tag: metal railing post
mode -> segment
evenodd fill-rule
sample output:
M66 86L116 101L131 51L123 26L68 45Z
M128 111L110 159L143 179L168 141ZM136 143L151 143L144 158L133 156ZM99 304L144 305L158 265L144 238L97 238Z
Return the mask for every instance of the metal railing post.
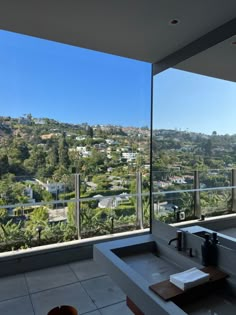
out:
M81 239L81 230L80 213L80 200L79 202L80 196L80 174L76 173L75 176L75 196L76 204L75 202L76 208L75 206L76 212L76 225L77 229L78 239Z
M199 191L195 191L194 194L194 213L195 217L200 218L201 214L200 199L200 193ZM194 189L199 189L200 187L199 175L199 171L195 170L197 171L194 171Z
M136 207L137 223L137 227L138 225L140 229L143 229L143 215L142 198L142 176L141 172L137 172L136 175L136 195L137 193L136 202Z
M231 210L232 212L236 212L236 188L232 188L231 193ZM232 169L231 174L231 186L236 186L236 169Z

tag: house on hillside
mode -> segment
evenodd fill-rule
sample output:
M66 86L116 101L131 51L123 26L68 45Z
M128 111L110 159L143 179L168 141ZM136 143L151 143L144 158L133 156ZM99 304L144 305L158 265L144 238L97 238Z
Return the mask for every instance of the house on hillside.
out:
M51 133L49 134L44 134L40 136L42 140L46 140L51 139L54 137L60 136L60 133Z
M28 198L28 202L31 203L35 203L35 199L33 197L33 189L29 186L30 187L25 187L23 193L24 196Z
M176 211L177 209L178 211L178 206L172 203L168 203L166 200L166 202L162 202L157 204L157 209L158 213L164 213L168 212L172 213Z
M76 152L80 152L78 153L83 157L87 157L91 156L92 152L88 150L87 150L86 146L78 146L75 148L70 148L69 151L74 152L72 151Z
M57 194L59 192L64 192L65 190L65 184L60 182L56 183L50 183L48 180L47 183L45 183L37 179L35 181L47 191L53 194Z
M122 203L125 201L129 200L129 196L128 198L127 193L122 193L118 196L112 197L108 197L100 200L98 204L98 207L101 208L109 208L113 209L117 207ZM100 197L101 197L101 195L97 195ZM96 197L95 195L94 197Z
M136 160L137 153L131 152L123 152L122 155L122 157L126 159L128 162L132 162L132 161Z

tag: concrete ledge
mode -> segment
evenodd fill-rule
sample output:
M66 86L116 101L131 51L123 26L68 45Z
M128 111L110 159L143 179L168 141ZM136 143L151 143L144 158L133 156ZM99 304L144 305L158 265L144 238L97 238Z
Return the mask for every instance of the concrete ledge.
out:
M130 232L126 232L114 234L79 240L68 242L54 244L43 246L20 250L10 252L0 253L0 276L12 275L17 273L26 272L58 265L80 260L89 259L93 257L93 245L99 243L142 235L149 234L151 230L147 229L142 230L138 230Z
M221 229L221 230L226 228L235 227L236 225L236 213L232 213L234 214L230 214L212 217L206 217L205 220L194 220L184 221L176 223L170 224L172 226L182 228L180 227L185 227L197 225L201 226L217 231Z

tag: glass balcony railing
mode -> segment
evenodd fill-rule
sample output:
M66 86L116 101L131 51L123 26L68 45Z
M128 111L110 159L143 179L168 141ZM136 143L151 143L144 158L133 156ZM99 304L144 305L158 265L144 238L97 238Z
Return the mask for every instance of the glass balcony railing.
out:
M149 194L145 180L137 180L137 176L132 176L116 177L112 176L104 177L82 178L78 173L65 178L59 182L26 177L20 177L8 179L7 190L2 187L1 195L0 214L0 252L16 249L22 249L36 246L92 237L141 229L149 226L149 217L150 209Z
M202 216L207 217L218 216L235 212L236 208L235 193L236 195L235 178L235 170L228 170L230 169L220 170L197 171L190 173L177 171L179 172L168 171L164 172L154 172L153 179L153 199L154 217L159 220L162 220L168 223L187 220L198 219Z
M21 249L41 245L56 243L97 236L117 233L136 230L144 227L148 227L149 223L149 201L147 195L137 197L135 194L128 194L121 198L120 195L100 197L96 197L66 200L62 200L47 202L26 203L1 206L0 210L2 213L0 224L0 252L16 249ZM137 199L141 199L141 210L137 209ZM106 207L98 207L100 203L106 205ZM129 200L131 201L129 206L124 203Z
M160 220L167 223L174 223L182 221L186 221L196 219L200 219L202 215L204 218L223 215L230 214L235 212L235 203L233 197L232 197L236 190L236 186L231 186L229 187L223 187L199 189L196 189L177 191L159 192L153 193L153 201L154 217L156 220Z
M2 179L0 190L0 252L16 249L27 248L40 245L49 244L129 231L149 227L150 217L150 189L148 183L148 178L142 177L140 173L135 175L119 176L96 176L84 178L77 174L64 177L62 181L21 177L8 178L5 184ZM152 207L155 219L170 223L198 219L202 216L209 217L236 212L236 190L234 170L210 170L206 172L179 173L169 172L153 172L153 178Z

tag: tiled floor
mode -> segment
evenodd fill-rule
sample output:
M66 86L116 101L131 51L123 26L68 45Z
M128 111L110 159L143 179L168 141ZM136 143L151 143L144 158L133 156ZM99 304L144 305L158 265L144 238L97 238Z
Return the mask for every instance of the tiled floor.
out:
M120 289L108 276L103 273L93 260L86 260L65 265L36 271L9 277L0 278L0 314L9 315L47 315L50 310L56 306L65 305L70 305L75 307L78 311L78 315L116 315L120 314L125 315L132 315L125 302L126 297Z

